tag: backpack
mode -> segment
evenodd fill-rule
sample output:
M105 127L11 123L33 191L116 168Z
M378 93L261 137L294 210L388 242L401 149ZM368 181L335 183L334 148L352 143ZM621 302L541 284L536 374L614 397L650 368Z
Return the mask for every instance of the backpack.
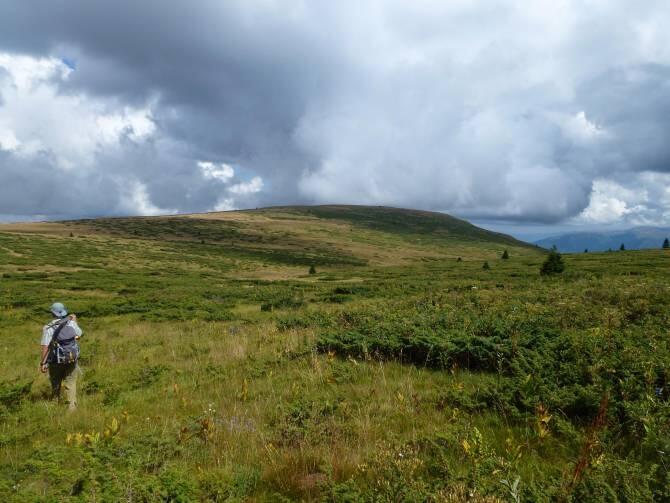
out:
M56 325L50 346L50 350L47 362L51 364L65 364L74 363L78 360L80 352L79 346L76 340L76 333L73 327L70 326L68 318L67 320Z

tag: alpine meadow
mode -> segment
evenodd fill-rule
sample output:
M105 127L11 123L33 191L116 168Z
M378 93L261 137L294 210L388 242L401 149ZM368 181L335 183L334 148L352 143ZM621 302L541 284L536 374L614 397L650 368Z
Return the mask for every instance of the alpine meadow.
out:
M560 270L545 267L548 251L439 213L366 206L292 206L252 210L155 217L112 218L0 225L0 459L0 501L73 501L186 502L196 501L463 502L615 502L670 501L670 249L556 255ZM66 304L82 326L78 409L71 413L49 398L49 380L38 371L40 333L55 299Z

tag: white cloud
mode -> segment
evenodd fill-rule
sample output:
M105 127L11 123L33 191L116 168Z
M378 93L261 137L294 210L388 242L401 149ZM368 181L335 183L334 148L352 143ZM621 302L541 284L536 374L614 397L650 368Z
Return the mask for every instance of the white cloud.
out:
M233 199L229 198L223 198L218 201L216 205L214 206L213 211L228 211L235 210L236 208L235 204Z
M59 79L67 79L72 70L64 63L59 59L51 57L41 58L35 58L30 56L18 55L0 52L0 67L8 72L11 80L17 91L21 93L29 93L46 81L54 78Z
M603 224L655 225L664 226L670 225L670 174L660 173L642 172L621 182L607 179L598 179L594 181L589 205L572 221L576 223Z
M562 124L564 132L571 140L580 143L586 143L601 139L608 138L608 133L604 129L588 119L584 111L581 111L566 119Z
M174 214L179 213L177 209L160 208L152 203L148 193L146 185L137 180L126 181L123 187L119 207L120 212L124 214L137 215L146 215L150 216L170 214Z
M112 144L117 143L125 136L136 142L140 142L151 136L155 132L156 126L152 119L150 111L146 109L138 110L125 107L121 112L105 115L101 115L96 118L96 124L100 137L100 143Z
M261 177L256 176L247 182L239 182L231 184L235 177L235 169L231 166L225 163L215 163L208 161L198 161L197 164L206 180L215 180L221 182L226 185L225 189L225 195L219 197L215 205L209 211L228 211L233 210L239 207L240 201L250 197L262 191L264 185Z
M85 95L59 93L59 85L69 78L72 70L60 60L53 58L37 58L0 53L0 70L7 72L8 78L0 80L0 140L5 150L12 150L18 157L27 158L46 156L53 159L56 167L69 171L96 170L96 156L102 151L118 146L124 137L139 142L146 140L156 131L150 110L119 105L113 101L107 101L90 98Z
M15 150L19 147L20 143L12 131L8 129L0 129L0 150L11 151Z
M234 177L235 173L233 166L223 163L217 164L207 161L200 161L197 163L200 168L204 177L210 180L218 180L227 183Z
M228 189L230 193L241 195L245 195L254 194L262 191L264 185L261 177L255 176L248 182L244 182L233 185Z
M590 200L589 206L583 210L579 218L581 220L588 223L606 224L620 222L622 218L631 212L626 202L604 191L602 187L598 187L599 183L595 183L593 193Z

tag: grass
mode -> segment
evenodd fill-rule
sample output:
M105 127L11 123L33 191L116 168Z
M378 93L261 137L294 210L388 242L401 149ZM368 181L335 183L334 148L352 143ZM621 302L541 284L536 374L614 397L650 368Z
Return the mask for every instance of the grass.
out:
M670 425L667 317L670 301L668 253L660 250L566 255L566 272L556 277L540 277L543 252L505 240L435 230L433 217L376 209L286 208L173 218L115 219L3 227L0 231L0 328L6 360L0 369L0 493L3 501L561 501L662 501L670 496L668 461ZM78 314L83 330L79 409L72 415L47 398L48 380L37 372L39 334L49 304L58 299ZM384 211L379 225L370 224ZM510 260L499 258L508 248Z

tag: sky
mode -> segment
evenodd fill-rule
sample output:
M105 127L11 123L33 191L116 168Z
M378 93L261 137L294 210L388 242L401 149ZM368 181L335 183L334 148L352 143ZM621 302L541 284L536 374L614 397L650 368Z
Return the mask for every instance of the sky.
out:
M338 0L216 0L176 1L4 0L0 7L0 219L5 221L213 211L287 204L370 204L443 211L521 237L552 235L564 230L670 225L670 3L665 0L449 0Z

